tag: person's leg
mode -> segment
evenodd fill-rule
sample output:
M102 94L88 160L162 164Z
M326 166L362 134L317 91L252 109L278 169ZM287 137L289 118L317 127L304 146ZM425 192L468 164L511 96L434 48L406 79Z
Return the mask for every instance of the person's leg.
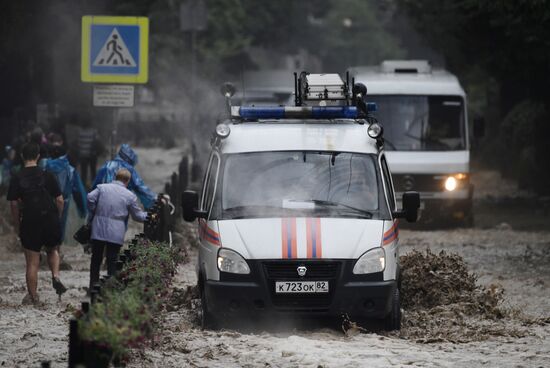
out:
M60 296L67 291L67 289L60 280L59 277L60 259L59 246L54 246L56 247L47 248L47 259L52 275L52 286L55 290L58 295Z
M47 260L52 276L52 286L58 295L61 295L67 291L67 289L59 279L60 267L60 254L59 247L61 243L61 224L60 219L56 216L51 216L48 220L44 220L41 237L41 243L45 246L47 254Z
M59 248L58 246L50 248L46 248L47 254L47 259L50 270L51 270L52 278L59 278L59 265L60 263Z
M106 246L106 254L108 273L109 276L113 276L116 272L116 263L118 259L118 255L121 248L121 245L116 244L112 243L108 243Z
M26 262L26 281L28 294L32 297L33 300L38 300L37 287L38 272L40 259L40 252L37 252L26 249L24 251Z
M90 292L94 283L98 282L99 280L100 269L103 258L104 246L104 242L96 240L92 240L92 253L90 269Z

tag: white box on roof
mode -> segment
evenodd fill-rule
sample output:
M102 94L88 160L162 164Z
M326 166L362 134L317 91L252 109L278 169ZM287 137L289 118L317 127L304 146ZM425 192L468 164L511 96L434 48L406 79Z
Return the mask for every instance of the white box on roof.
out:
M305 98L308 100L321 100L342 99L346 99L345 90L345 85L339 74L333 73L335 74L307 74L305 77Z

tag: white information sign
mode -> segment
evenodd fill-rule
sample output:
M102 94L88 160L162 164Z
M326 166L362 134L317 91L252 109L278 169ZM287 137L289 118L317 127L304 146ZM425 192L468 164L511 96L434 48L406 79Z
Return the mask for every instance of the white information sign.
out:
M93 92L93 106L98 107L134 107L134 98L135 94L133 85L94 85Z

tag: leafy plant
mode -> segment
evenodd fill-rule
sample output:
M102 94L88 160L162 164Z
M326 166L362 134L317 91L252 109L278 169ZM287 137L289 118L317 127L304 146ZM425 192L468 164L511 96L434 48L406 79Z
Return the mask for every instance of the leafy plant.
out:
M120 358L125 356L129 348L142 346L146 339L152 336L154 329L153 315L161 308L177 266L183 259L179 248L170 248L165 243L155 242L140 238L136 245L131 248L130 260L126 262L123 268L116 277L109 280L104 284L98 302L92 305L88 314L79 319L79 334L84 343L99 349L111 351L114 356Z

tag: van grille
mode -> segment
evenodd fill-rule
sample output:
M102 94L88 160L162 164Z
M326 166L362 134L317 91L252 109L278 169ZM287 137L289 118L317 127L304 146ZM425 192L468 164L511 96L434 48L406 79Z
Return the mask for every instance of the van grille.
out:
M287 310L314 311L325 311L330 306L336 285L336 281L340 272L341 263L332 261L328 262L324 261L275 261L273 262L264 262L263 266L266 276L268 285L274 306ZM323 294L302 294L298 293L288 294L279 294L275 293L275 281L308 281L311 280L329 281L329 293ZM307 270L305 277L299 277L297 270L298 266L305 266Z
M297 261L288 262L282 261L280 262L264 263L264 267L268 279L273 279L277 281L286 280L305 280L316 279L321 280L335 279L338 275L339 268L340 264L336 262L317 262L307 261L303 262ZM298 266L305 266L307 269L305 277L300 277L297 272Z

